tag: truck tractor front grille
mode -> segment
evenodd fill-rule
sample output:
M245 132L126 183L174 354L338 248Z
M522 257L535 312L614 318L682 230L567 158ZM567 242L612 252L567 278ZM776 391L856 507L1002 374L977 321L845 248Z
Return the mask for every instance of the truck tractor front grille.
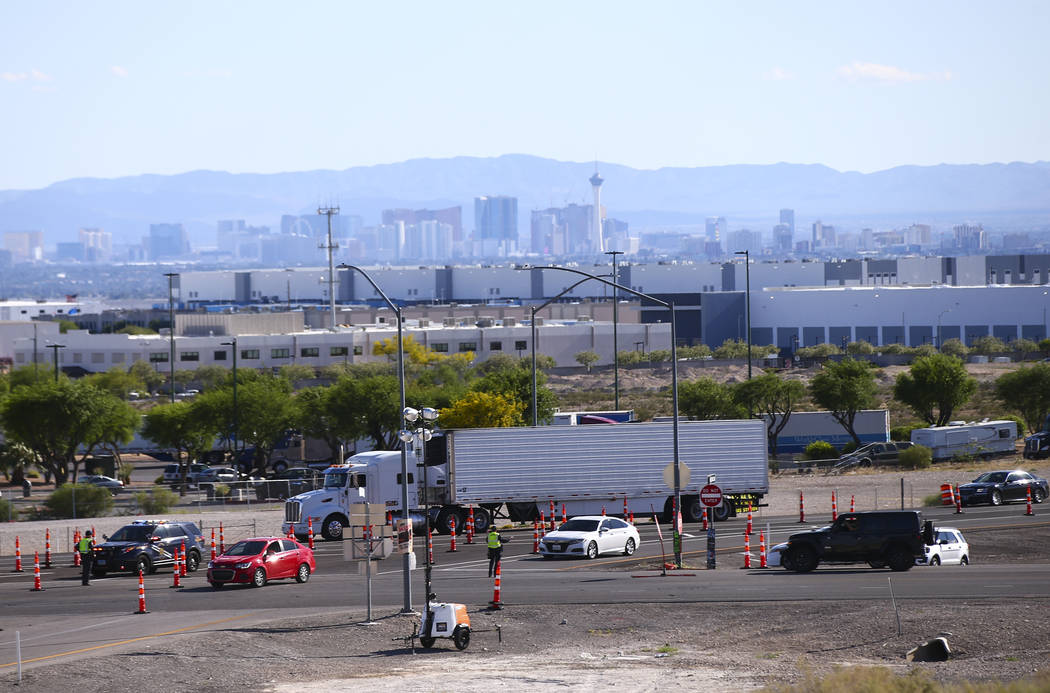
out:
M285 502L285 522L293 523L297 523L301 522L302 515L301 504L299 501L290 500Z

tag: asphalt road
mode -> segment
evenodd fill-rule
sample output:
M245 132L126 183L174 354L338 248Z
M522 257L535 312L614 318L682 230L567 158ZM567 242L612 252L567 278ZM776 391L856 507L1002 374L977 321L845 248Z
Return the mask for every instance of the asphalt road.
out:
M1000 596L1050 598L1050 563L922 567L903 573L858 566L821 568L810 574L797 574L778 569L742 571L743 521L718 524L718 570L706 571L706 540L696 527L686 527L683 550L686 569L660 576L660 547L654 526L641 524L642 544L634 557L607 556L594 560L545 560L532 554L532 532L515 532L504 553L501 597L506 606L579 603L784 601L791 600L888 600L891 592L898 601L937 598L976 600ZM366 580L358 573L361 563L344 561L342 542L316 542L317 571L304 586L287 579L260 588L229 586L218 592L206 584L203 569L185 578L181 589L173 589L170 568L146 577L147 615L136 615L138 579L128 575L108 576L82 588L69 554L55 555L54 568L42 570L43 592L34 592L31 557L22 573L12 573L13 558L3 557L0 568L0 671L15 665L15 631L20 631L23 662L30 666L97 654L116 647L173 633L215 629L338 609L365 612ZM456 553L449 552L449 537L435 537L433 584L439 599L465 603L472 608L484 607L493 597L493 581L486 576L487 562L482 541L467 545L461 535ZM969 529L997 527L1024 532L1050 524L1046 516L1025 517L1023 504L994 508L968 508L962 516L937 507L925 513L940 524ZM400 558L373 563L372 600L375 615L397 612L404 601ZM772 534L769 545L814 525L800 525L795 518L776 518L768 524ZM423 569L412 573L413 607L420 609L423 590ZM751 546L754 567L758 565L758 531L767 527L755 525ZM670 550L669 537L665 527L665 545ZM830 518L812 517L818 523Z

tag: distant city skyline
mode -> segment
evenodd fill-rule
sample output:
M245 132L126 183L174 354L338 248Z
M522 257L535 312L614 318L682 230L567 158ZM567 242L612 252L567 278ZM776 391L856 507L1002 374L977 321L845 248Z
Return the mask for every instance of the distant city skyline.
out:
M814 3L658 3L645 6L615 2L435 5L419 1L393 5L322 2L300 7L262 1L251 5L190 2L173 5L118 2L99 6L46 1L5 7L0 22L0 190L36 189L66 179L181 173L200 169L256 173L346 169L415 159L524 153L579 163L599 159L642 169L784 162L824 164L838 171L874 172L898 166L1050 160L1050 128L1045 75L1050 73L1050 52L1041 34L1050 23L1050 4L1042 2ZM1002 49L982 50L991 35Z

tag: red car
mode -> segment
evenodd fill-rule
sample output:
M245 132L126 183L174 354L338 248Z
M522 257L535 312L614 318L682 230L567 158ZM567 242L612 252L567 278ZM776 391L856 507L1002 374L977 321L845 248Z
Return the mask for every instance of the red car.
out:
M298 583L305 583L316 568L313 551L295 540L281 537L266 537L245 539L228 548L224 553L208 564L207 578L212 587L217 589L228 583L246 583L258 588L264 586L269 580L294 577Z

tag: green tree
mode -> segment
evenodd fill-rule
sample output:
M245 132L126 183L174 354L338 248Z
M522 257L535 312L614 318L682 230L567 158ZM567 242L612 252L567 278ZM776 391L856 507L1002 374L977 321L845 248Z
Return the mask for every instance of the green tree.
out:
M746 408L742 406L734 399L732 385L720 383L710 378L700 378L694 381L684 382L679 385L679 408L681 413L699 420L743 418L747 415Z
M75 516L80 518L87 517L101 517L107 515L113 508L113 497L109 490L98 486L76 483L78 484L63 484L54 491L44 503L54 517L65 518L74 517L74 498L75 500Z
M973 341L971 345L971 352L976 354L989 355L1000 354L1009 351L1009 349L1004 342L996 337L988 335L984 335Z
M158 334L155 330L145 327L133 325L126 325L116 330L116 334L141 335L154 335Z
M837 345L826 343L822 343L808 347L802 347L797 350L797 354L803 359L817 359L839 354L842 352Z
M970 399L977 389L977 381L968 375L961 360L945 354L935 354L916 358L908 371L899 374L893 387L893 396L931 426L944 426L951 420L952 413Z
M340 447L344 440L340 435L341 427L331 402L332 387L310 387L299 391L294 398L292 426L300 431L306 436L323 440L329 446L331 458L338 459Z
M878 389L874 372L867 362L847 358L837 363L831 362L811 380L809 388L811 398L829 412L859 446L861 442L854 425L856 414L862 410L874 408L877 402L876 396Z
M125 437L129 439L134 429L134 417L125 415L130 406L87 382L64 380L57 382L44 381L15 390L0 404L0 424L10 440L24 444L37 456L47 476L53 475L58 485L67 482L71 470L75 477L80 461L77 457L79 447L82 457L89 455L105 441Z
M280 377L286 380L293 385L299 381L313 380L316 376L316 372L313 367L303 364L291 364L280 367Z
M619 365L624 366L634 365L640 363L644 358L644 354L640 351L620 351L617 355Z
M60 333L65 334L70 330L76 330L80 329L76 323L72 321L63 319L58 321Z
M587 372L591 371L592 366L600 360L600 356L596 352L588 350L575 354L575 360L586 368Z
M796 380L784 380L773 372L767 372L750 380L739 383L734 389L734 395L738 403L755 413L764 415L767 423L767 437L771 454L775 457L777 453L777 438L788 422L793 411L806 394L805 386Z
M970 349L957 338L952 338L942 342L940 349L942 353L961 358L969 354Z
M103 390L121 399L127 399L129 391L143 391L146 387L144 381L120 367L116 366L107 371L88 375L83 380L91 383Z
M450 407L440 410L438 422L444 429L465 428L486 428L519 426L523 424L522 414L523 410L521 403L502 395L476 391L467 393Z
M218 431L217 422L204 407L198 406L197 402L176 401L172 403L158 405L149 411L144 417L143 436L161 447L173 450L180 469L180 495L185 495L189 464L192 459L201 457L204 452L211 449Z
M1044 338L1038 342L1038 348L1040 352L1045 356L1050 356L1050 338Z
M54 382L53 369L49 367L46 362L41 361L36 367L29 365L16 369L9 373L6 379L10 391L14 391L21 387L33 385L39 383ZM66 378L65 373L60 373L60 378Z
M37 459L33 451L24 445L16 442L0 443L0 470L11 485L15 487L21 486L25 477L26 470L36 463Z
M232 383L232 375L231 370L222 366L214 365L206 365L198 368L194 374L194 379L201 384L201 391L205 392L221 388L228 383Z
M472 384L472 390L494 394L501 394L522 405L524 421L532 422L532 382L531 365L526 367L524 361L518 364L491 370ZM547 375L538 369L536 378L538 421L546 424L552 420L557 401L555 394L545 386Z
M238 386L238 423L239 437L246 444L254 447L254 467L260 475L264 473L274 446L291 426L294 415L294 407L292 403L290 383L280 377L264 376Z
M869 342L861 340L862 341L858 341L847 343L846 353L851 356L864 355L870 355L875 353L875 347Z
M746 340L737 340L729 339L724 341L721 345L714 350L713 355L714 359L743 359L747 358L747 344Z
M128 370L129 374L146 384L146 389L151 393L157 392L158 387L166 380L166 375L161 373L156 370L146 361L139 360L132 363Z
M703 343L698 345L689 346L679 348L677 352L679 359L704 359L711 358L712 354L711 348Z
M1010 345L1013 349L1021 354L1022 360L1028 356L1026 355L1038 353L1039 347L1037 343L1028 339L1023 338L1013 341Z
M1022 367L1014 371L1002 374L995 382L995 394L1007 408L1019 412L1027 429L1033 431L1040 430L1050 410L1050 363L1039 363L1029 367Z

